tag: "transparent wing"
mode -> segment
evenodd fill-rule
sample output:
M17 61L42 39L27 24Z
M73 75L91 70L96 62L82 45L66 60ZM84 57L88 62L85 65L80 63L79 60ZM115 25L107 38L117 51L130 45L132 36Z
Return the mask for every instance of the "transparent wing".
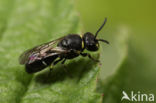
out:
M19 62L20 64L24 64L35 61L36 60L40 60L45 57L49 56L51 53L51 57L52 55L56 55L59 54L62 50L62 52L64 51L60 48L56 47L57 43L63 39L65 37L61 37L61 38L48 42L34 47L34 48L26 50L26 51L21 54L19 58Z

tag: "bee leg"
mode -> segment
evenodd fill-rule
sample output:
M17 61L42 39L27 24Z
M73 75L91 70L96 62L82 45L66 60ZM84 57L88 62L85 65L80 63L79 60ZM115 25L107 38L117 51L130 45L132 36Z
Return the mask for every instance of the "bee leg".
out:
M66 59L66 57L61 63L63 66L66 73L68 73L68 72L64 63L65 63Z
M57 63L63 59L64 58L61 58L57 60L52 63L51 63L50 67L50 71L48 75L50 75L52 72L53 66L57 64Z
M47 66L47 63L44 61L42 61L42 64L45 66ZM52 70L52 65L50 65L50 74Z
M52 63L49 67L49 69L48 78L51 74L53 69L53 64Z
M91 59L96 62L100 62L100 61L94 58L88 53L80 53L81 56L86 57L87 56Z
M68 71L64 63L65 63L66 59L66 57L61 63L63 66L65 72L72 78L72 76Z
M63 59L64 58L61 58L53 62L53 65L55 65Z
M64 64L66 60L66 58L60 63L63 64Z

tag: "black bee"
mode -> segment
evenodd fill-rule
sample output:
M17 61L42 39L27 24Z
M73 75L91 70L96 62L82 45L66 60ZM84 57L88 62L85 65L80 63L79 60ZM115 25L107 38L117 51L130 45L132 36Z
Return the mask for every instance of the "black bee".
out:
M99 32L103 27L108 19L105 18L104 22L95 34L94 36L92 33L88 32L81 36L77 34L70 34L66 36L60 38L40 45L26 51L19 57L19 63L21 64L25 64L26 72L30 73L34 73L40 71L49 66L51 67L51 66L55 65L59 62L60 62L61 60L63 65L67 59L72 59L79 56L80 55L84 57L88 56L91 59L95 61L99 61L91 57L91 55L87 53L83 53L84 49L86 49L89 51L97 51L99 48L99 42L97 41L101 41L106 43L109 44L109 42L105 40L101 39L97 39L97 36Z

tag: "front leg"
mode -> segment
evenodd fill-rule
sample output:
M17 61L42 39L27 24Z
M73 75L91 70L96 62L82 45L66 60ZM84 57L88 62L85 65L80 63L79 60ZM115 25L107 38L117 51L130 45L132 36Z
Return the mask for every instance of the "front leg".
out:
M80 53L80 55L82 55L84 57L88 56L89 58L96 62L98 62L100 61L94 58L88 53Z

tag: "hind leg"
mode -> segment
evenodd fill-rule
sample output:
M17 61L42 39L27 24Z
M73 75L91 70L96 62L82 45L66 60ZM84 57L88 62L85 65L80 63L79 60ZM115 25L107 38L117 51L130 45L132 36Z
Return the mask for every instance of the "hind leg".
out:
M51 63L50 67L50 71L48 75L50 75L52 72L52 70L54 66L55 65L62 60L64 59L62 58L59 59Z

